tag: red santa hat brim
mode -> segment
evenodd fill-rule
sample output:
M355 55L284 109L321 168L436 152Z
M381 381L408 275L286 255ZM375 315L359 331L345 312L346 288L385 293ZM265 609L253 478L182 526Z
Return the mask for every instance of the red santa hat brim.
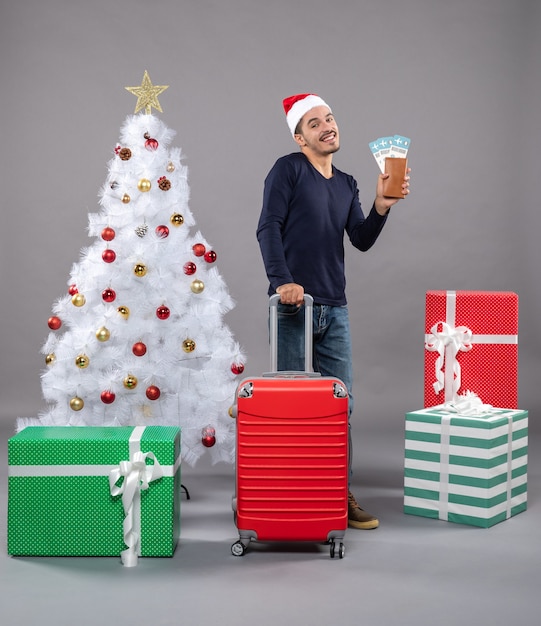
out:
M306 113L313 108L319 106L324 106L328 107L330 112L330 107L322 98L315 94L297 94L284 99L283 104L284 109L288 126L292 135L295 135L295 130L299 122Z

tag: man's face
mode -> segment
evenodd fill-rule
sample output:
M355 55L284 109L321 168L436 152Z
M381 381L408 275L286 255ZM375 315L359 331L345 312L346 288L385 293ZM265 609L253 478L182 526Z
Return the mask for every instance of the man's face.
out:
M300 146L304 147L317 154L326 155L336 152L339 148L339 133L337 124L331 112L327 106L317 106L308 111L302 118L300 126L300 134L295 134L295 139Z

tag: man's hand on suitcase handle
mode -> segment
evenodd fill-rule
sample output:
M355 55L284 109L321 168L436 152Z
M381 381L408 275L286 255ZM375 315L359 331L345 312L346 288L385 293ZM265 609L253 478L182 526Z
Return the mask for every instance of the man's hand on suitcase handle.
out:
M294 283L288 283L278 287L276 291L280 296L280 300L282 304L295 305L299 307L304 303L304 289L301 285Z

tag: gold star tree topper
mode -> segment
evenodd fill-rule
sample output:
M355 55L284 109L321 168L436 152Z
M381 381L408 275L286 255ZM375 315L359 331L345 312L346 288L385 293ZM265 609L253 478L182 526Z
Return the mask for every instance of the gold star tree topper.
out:
M138 98L135 109L135 113L137 113L144 108L146 114L151 114L152 106L160 112L163 112L157 97L170 86L156 86L152 84L147 70L145 70L141 86L127 87L124 88L127 90Z

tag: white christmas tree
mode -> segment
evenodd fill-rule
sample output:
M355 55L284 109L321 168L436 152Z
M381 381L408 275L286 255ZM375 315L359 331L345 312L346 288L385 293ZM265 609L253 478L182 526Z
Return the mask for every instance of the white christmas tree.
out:
M234 305L216 265L217 254L199 232L191 234L195 221L189 207L187 168L182 162L181 149L169 147L175 133L151 112L151 106L161 111L157 96L167 87L153 86L146 71L141 87L125 88L139 97L134 115L127 117L108 167L108 175L100 195L101 212L89 215L89 235L96 239L90 247L83 249L70 274L68 294L56 300L48 326L52 329L43 347L47 367L42 376L42 392L49 407L36 418L19 418L18 429L31 425L76 425L99 426L141 425L178 425L182 428L182 460L192 465L208 450L213 462L234 460L235 423L230 414L238 379L244 368L245 356L222 318Z

